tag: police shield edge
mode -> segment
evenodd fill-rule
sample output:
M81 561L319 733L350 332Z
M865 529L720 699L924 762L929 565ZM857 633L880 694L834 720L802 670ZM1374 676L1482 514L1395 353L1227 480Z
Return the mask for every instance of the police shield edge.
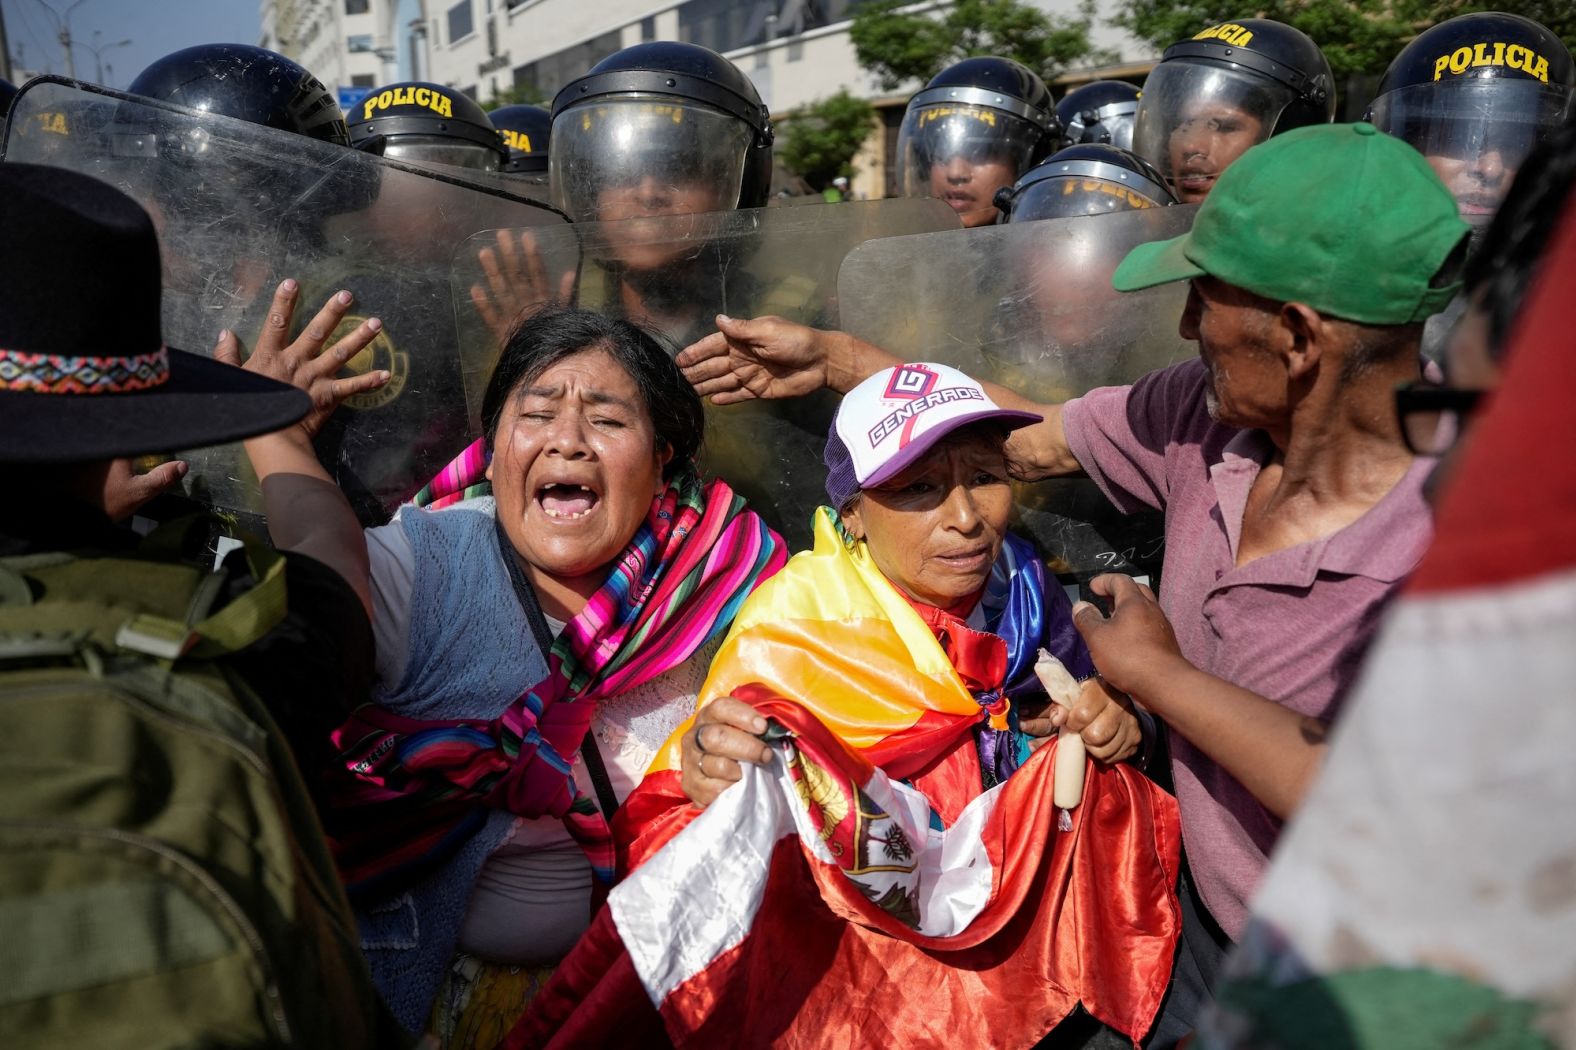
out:
M771 314L816 327L836 327L841 322L835 275L844 257L863 242L935 231L959 230L958 218L944 202L930 199L898 199L801 208L768 208L658 216L529 231L499 230L472 237L455 255L453 293L465 383L473 424L502 339L520 316L550 300L629 319L659 334L675 351L713 331L716 313L745 318ZM822 454L836 399L828 393L791 401L755 402L721 408L708 405L703 471L728 480L795 547L809 545L811 509L825 500Z
M158 230L164 262L163 323L167 345L206 354L223 328L233 330L248 346L258 333L278 281L293 276L301 285L294 326L302 328L335 290L347 287L357 298L342 332L372 315L383 319L384 331L347 366L350 373L385 368L392 376L385 388L352 398L325 427L317 451L365 521L378 521L440 469L471 438L453 326L449 271L455 248L480 229L564 227L566 221L554 210L337 145L57 78L30 81L16 100L5 144L5 158L78 170L114 184L148 209ZM178 453L192 466L185 483L188 496L224 511L261 514L261 491L239 446Z
M894 238L860 245L845 260L837 277L843 328L908 360L945 363L1043 402L1062 402L1098 386L1130 383L1147 372L1190 357L1197 351L1177 333L1188 290L1183 283L1132 293L1118 293L1110 285L1111 274L1132 246L1182 235L1190 228L1197 207L1176 206ZM1064 479L1016 487L1020 523L1060 575L1082 579L1105 571L1152 573L1157 569L1164 544L1160 514L1120 515L1087 479Z

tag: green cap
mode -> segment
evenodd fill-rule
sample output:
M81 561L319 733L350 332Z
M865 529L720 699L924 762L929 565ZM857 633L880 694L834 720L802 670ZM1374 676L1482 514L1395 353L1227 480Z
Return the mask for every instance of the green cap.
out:
M1199 209L1190 232L1170 240L1139 245L1128 254L1111 279L1115 289L1126 292L1206 275L1273 300L1301 302L1333 317L1374 325L1414 324L1443 309L1460 289L1459 281L1430 284L1470 229L1459 217L1457 203L1415 148L1367 123L1307 126L1275 137L1247 151L1224 171Z

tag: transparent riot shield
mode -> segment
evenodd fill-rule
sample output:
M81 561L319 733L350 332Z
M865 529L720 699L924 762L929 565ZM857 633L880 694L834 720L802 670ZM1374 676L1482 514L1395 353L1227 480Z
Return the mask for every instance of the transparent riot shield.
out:
M843 261L838 280L843 329L910 360L929 360L949 364L1043 402L1062 402L1098 386L1130 383L1145 373L1194 355L1196 349L1177 334L1188 289L1182 283L1135 293L1118 293L1110 286L1111 273L1134 245L1179 236L1190 228L1196 206L1175 207L1038 221L889 239L860 245ZM1019 527L1034 538L1052 567L1062 576L1079 580L1108 570L1152 575L1162 554L1163 530L1160 514L1119 515L1087 479L1060 479L1017 487Z
M163 262L163 329L168 346L206 353L222 329L232 329L248 346L262 328L277 282L293 276L301 285L294 325L299 331L337 289L349 289L357 298L343 331L372 315L384 321L383 333L348 365L347 373L386 368L393 377L383 389L353 398L330 421L318 441L319 454L365 522L380 521L462 449L471 436L450 297L450 268L455 249L478 231L500 227L544 229L567 224L559 212L452 178L316 140L57 78L30 81L15 101L5 145L5 158L85 171L119 187L148 209L159 232ZM200 450L169 450L191 463L186 495L223 511L261 514L260 488L239 445Z
M473 237L454 255L454 298L466 389L474 424L499 348L516 321L547 300L563 302L635 321L658 334L676 350L714 331L716 313L745 318L771 314L818 327L838 326L836 275L839 262L858 245L876 239L960 228L954 213L942 202L925 198L839 204L835 207L773 208L657 216L542 230L497 230ZM798 549L809 544L811 511L824 499L823 447L837 399L824 394L791 402L755 402L722 408L708 405L703 470L727 479Z

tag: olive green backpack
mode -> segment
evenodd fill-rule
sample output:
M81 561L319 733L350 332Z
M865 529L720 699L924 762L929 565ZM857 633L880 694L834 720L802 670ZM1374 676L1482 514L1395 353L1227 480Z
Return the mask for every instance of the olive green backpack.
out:
M7 1048L380 1047L409 1042L377 997L361 955L355 925L308 795L278 730L259 699L217 659L253 643L279 622L285 611L285 563L280 555L257 544L244 550L254 586L218 610L213 609L228 577L170 560L182 530L161 530L131 556L80 558L60 553L0 559L0 1045Z

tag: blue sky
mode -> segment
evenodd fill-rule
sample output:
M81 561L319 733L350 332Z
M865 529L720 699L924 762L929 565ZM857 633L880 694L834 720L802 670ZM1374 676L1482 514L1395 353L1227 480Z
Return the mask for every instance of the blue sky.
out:
M57 22L44 8L63 16L70 9L70 24L77 77L96 81L96 59L89 45L94 44L96 30L109 85L124 89L141 70L164 54L195 44L214 42L257 43L260 36L259 0L83 0L73 8L74 0L0 0L13 67L65 74L63 51L57 37ZM107 47L122 40L132 41L127 47Z

